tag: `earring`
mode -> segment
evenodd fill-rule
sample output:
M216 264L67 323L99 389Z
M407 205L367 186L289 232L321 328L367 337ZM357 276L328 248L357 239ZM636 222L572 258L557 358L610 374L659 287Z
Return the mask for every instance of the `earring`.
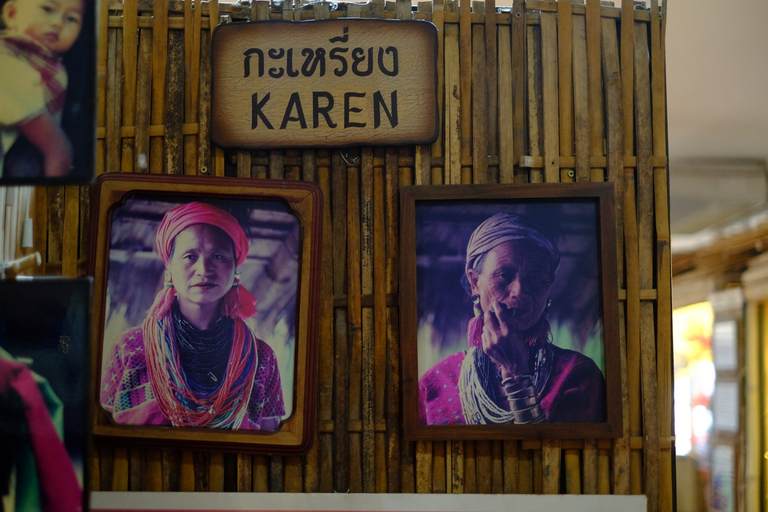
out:
M164 275L165 281L164 286L167 288L174 288L174 286L172 281L172 277L169 272L166 271Z
M234 275L233 287L238 287L240 282L240 277L241 273L237 272Z
M552 303L551 299L548 299L545 307L542 313L541 318L548 321L551 304Z
M480 296L476 294L477 295L472 295L471 298L473 304L474 316L478 317L482 316L483 313L480 304Z

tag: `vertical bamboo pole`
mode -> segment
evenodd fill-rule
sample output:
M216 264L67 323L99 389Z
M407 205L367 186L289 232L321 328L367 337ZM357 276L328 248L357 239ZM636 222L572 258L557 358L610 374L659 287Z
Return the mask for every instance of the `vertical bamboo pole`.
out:
M95 171L96 177L106 171L106 145L107 99L108 53L108 19L109 15L108 0L98 0L98 21L97 29L98 33L97 50L97 100L96 113L97 131ZM40 223L36 222L35 225L39 231ZM43 263L45 263L45 257L43 257Z
M348 379L347 383L349 420L350 424L362 424L362 340L361 331L362 315L360 301L361 273L360 262L361 253L360 232L360 167L347 166L346 171L347 178L346 195L347 238L346 242L347 260L347 281L346 285L347 305L347 344L349 353L348 362ZM370 486L373 482L373 466L363 467L362 432L356 431L349 434L349 492L360 493L363 489L363 480L367 480Z
M78 237L79 215L79 188L76 186L67 186L64 190L64 216L62 242L62 276L71 277L77 277Z
M500 24L497 29L498 45L498 69L497 86L499 99L498 109L501 115L499 119L499 182L504 183L512 183L514 178L514 138L513 134L514 110L512 85L513 81L512 77L511 30L511 18L509 24ZM512 16L511 12L503 16Z
M444 0L434 0L432 10L432 22L436 27L438 36L436 69L437 77L437 97L438 113L439 119L444 119L447 103L445 100L445 70L445 47ZM438 122L438 135L437 140L431 145L431 157L438 158L444 157L447 153L444 149L444 138L446 131ZM442 184L444 180L447 181L447 161L442 168L438 166L432 167L432 184Z
M542 70L543 137L544 143L543 147L545 182L558 182L560 177L559 160L560 149L559 136L559 120L558 105L559 101L558 86L557 24L555 12L541 12L541 48Z
M123 113L122 126L135 127L136 113L137 58L138 14L138 0L124 0L123 5L122 54L123 74L122 87ZM122 140L121 164L120 168L122 172L134 172L134 156L135 138L127 137Z
M128 457L127 448L124 446L115 446L113 464L112 481L111 490L118 492L128 490Z
M526 27L527 53L527 88L528 96L527 100L528 112L528 154L532 157L540 157L544 148L543 133L544 118L542 105L543 95L542 87L541 26L531 26ZM531 168L529 179L530 183L541 183L545 179L541 168Z
M121 121L121 89L119 85L122 80L119 57L121 54L118 49L118 38L117 29L112 29L108 33L107 81L106 88L107 105L106 110L106 123L105 138L107 167L104 171L113 171L117 169L120 161Z
M514 494L518 492L519 445L517 441L503 441L503 467L504 481L503 494Z
M145 455L145 463L144 490L158 492L163 490L162 452L159 450L146 450Z
M213 17L213 6L209 4L209 14L208 21L210 29L206 31L202 30L202 19L199 26L201 34L200 38L199 75L198 88L199 92L197 104L198 115L196 121L198 126L197 155L196 170L203 175L214 175L214 166L211 147L210 133L211 111L211 36L219 17ZM201 7L197 7L197 11L202 11Z
M672 439L673 386L672 382L673 374L672 353L671 258L667 167L661 163L666 161L667 153L666 134L665 73L663 57L662 27L658 16L663 14L659 9L658 0L651 0L651 78L653 125L654 186L655 199L657 278L657 323L656 338L659 434L664 438ZM672 510L674 504L672 460L674 452L671 450L660 458L659 475L659 510Z
M326 150L319 154L317 171L318 183L323 193L323 248L322 253L323 263L321 273L321 299L320 303L318 373L318 422L322 425L333 425L333 365L334 361L333 344L334 315L333 306L333 241L330 168ZM319 441L319 492L333 492L333 435L321 430ZM324 161L324 165L320 165L320 160Z
M471 45L471 82L470 86L471 94L471 111L462 111L462 115L469 115L474 121L471 125L472 177L472 183L486 183L488 179L488 158L490 147L487 119L490 111L488 85L490 77L487 77L488 67L486 63L486 48L485 25L476 24L471 27L472 32ZM485 4L480 1L473 1L473 9L478 16L485 16Z
M519 452L519 458L518 475L519 479L518 486L518 492L524 494L530 494L534 493L534 487L533 474L534 470L533 457L533 451L524 447Z
M590 157L603 156L603 140L604 136L603 117L602 73L601 64L601 31L600 0L586 0L586 27L589 97L590 141ZM598 178L604 174L603 170L595 167L591 162L591 174L595 176L591 181L604 181Z
M472 157L472 83L473 73L460 73L460 133L461 155L461 183L471 183L472 171L470 164ZM467 70L472 70L472 36L471 5L470 0L460 0L459 25L459 57L460 69Z
M202 29L202 2L198 0L190 0L184 3L184 36L185 52L184 56L186 73L184 87L184 125L197 126L199 121L200 65ZM183 137L183 173L193 175L198 174L198 138L199 128L192 133L185 133Z
M654 210L653 169L652 164L653 138L647 31L645 24L636 23L635 40L635 87L637 166L637 193L638 213L639 269L641 289L653 288L654 264L653 250L654 226L652 217ZM659 446L655 328L653 303L641 302L640 334L641 338L641 358L642 412L644 439L645 493L648 499L649 510L658 510L659 470Z
M606 108L606 119L608 180L614 184L614 189L616 208L616 218L621 221L616 222L618 283L621 289L623 285L623 230L622 226L623 212L623 174L624 140L622 132L624 125L622 99L622 89L616 25L614 20L604 18L602 23L604 85ZM609 456L607 450L599 449L596 472L597 476L597 489L585 486L585 492L610 493ZM626 368L625 350L622 343L621 367ZM622 368L622 396L626 390L625 372ZM628 460L624 460L623 464L628 465Z
M198 451L194 453L194 490L200 492L206 492L210 491L210 453Z
M386 492L386 464L378 463L385 460L386 444L385 435L376 433L376 425L379 419L384 420L384 387L378 388L376 384L377 373L383 375L386 370L386 353L384 344L377 345L374 315L374 309L366 306L362 311L362 397L363 465L364 471L363 492ZM361 295L370 296L374 290L374 252L374 184L373 151L370 147L362 148L360 157L361 191L360 209L361 223L361 235L360 239L361 249ZM384 349L378 354L376 348ZM380 341L385 341L385 333Z
M151 125L163 125L166 107L165 99L166 76L168 49L168 20L169 0L156 0L153 5L153 29L152 60L153 65L152 74L152 103L150 119ZM152 136L150 140L150 159L149 168L150 172L159 173L164 172L164 138L160 136Z
M484 77L486 81L487 122L486 139L487 137L486 150L487 155L498 158L499 153L498 94L497 30L496 21L496 0L485 0L485 22L484 26L485 38L485 53L486 71ZM487 182L494 183L499 183L499 170L498 163L488 164L486 158L487 172Z
M141 28L139 32L138 65L136 92L135 137L135 154L134 171L147 172L149 167L150 143L150 130L152 87L152 53L153 29Z
M168 40L168 71L165 92L166 105L165 118L165 173L170 174L184 174L183 120L184 104L185 61L184 35L182 31L175 29L169 31Z
M513 109L512 116L513 160L515 166L514 175L514 182L528 182L528 171L520 166L520 157L526 154L526 79L527 51L526 47L527 37L526 12L524 0L514 0L512 9L511 30L512 96Z
M338 308L334 313L335 321L334 400L335 404L334 417L334 491L347 493L350 489L349 470L350 464L349 441L349 398L348 394L349 336L347 330L347 312ZM338 152L332 152L332 207L333 237L333 295L338 296L344 294L347 278L347 235L346 208L347 186L344 166Z
M444 117L445 147L445 182L454 184L461 183L461 113L462 97L459 43L459 27L456 23L445 24L445 89L447 93L445 97Z
M560 156L565 157L573 157L575 153L573 127L574 120L573 71L572 67L573 57L572 53L573 35L573 28L572 9L570 1L562 1L557 3L557 31L558 57L559 126ZM563 168L560 172L560 181L573 181L574 174L573 169Z
M47 264L48 260L47 251L48 213L49 204L48 201L48 188L44 187L35 187L34 192L35 200L34 204L33 231L34 246L41 254L41 264L37 269L37 275L46 275ZM4 214L4 194L0 191L0 225L3 225L2 218ZM2 255L2 242L0 242L0 255ZM98 454L97 450L93 451Z
M634 305L630 316L630 283L634 285L637 267L630 268L630 253L625 254L627 283L626 319L626 359L626 384L627 401L629 409L623 408L624 422L624 430L623 437L617 441L614 451L614 494L642 493L641 466L641 454L630 450L630 436L638 431L639 419L639 367L636 368L634 351L639 350L634 313ZM624 147L624 157L630 157L634 154L634 0L622 0L620 32L622 100ZM634 209L634 169L625 166L624 176L633 175L632 187L633 191L632 203ZM625 221L623 225L626 234L629 227ZM624 190L629 190L630 185L625 183ZM625 197L624 205L629 205L629 200ZM624 219L628 218L628 213L624 211Z
M490 494L492 486L491 451L491 441L478 441L474 443L475 449L475 472L469 472L471 476L475 479L475 492L482 494Z
M588 181L590 174L590 131L588 73L586 35L586 16L578 15L574 17L573 36L573 80L575 133L574 138L575 164L575 177L577 181Z

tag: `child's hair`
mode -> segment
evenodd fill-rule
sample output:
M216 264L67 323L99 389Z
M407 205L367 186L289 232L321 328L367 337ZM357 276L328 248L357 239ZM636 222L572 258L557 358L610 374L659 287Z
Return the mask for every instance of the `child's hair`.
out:
M6 29L7 27L4 18L3 13L3 9L4 5L10 0L0 0L0 30Z

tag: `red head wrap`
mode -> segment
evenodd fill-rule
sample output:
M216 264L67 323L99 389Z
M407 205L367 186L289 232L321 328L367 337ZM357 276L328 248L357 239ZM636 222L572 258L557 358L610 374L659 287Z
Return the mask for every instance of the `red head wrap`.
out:
M171 209L166 213L159 226L156 237L156 242L158 253L166 267L170 261L175 237L184 230L195 224L208 224L222 229L233 241L237 265L241 265L246 260L249 249L248 240L242 228L233 215L209 204L194 202L190 202ZM245 319L256 314L256 299L242 286L235 284L225 295L222 307L221 314L229 317ZM152 307L148 314L157 319L162 318L168 312L176 294L175 288L166 283L164 289L159 292Z

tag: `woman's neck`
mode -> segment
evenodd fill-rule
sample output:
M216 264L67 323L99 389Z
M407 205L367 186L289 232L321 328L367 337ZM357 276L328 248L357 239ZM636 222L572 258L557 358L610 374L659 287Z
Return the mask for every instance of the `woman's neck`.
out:
M208 330L219 316L219 304L205 305L201 306L193 303L190 303L180 299L178 302L179 306L179 310L186 320L195 327L201 330Z

